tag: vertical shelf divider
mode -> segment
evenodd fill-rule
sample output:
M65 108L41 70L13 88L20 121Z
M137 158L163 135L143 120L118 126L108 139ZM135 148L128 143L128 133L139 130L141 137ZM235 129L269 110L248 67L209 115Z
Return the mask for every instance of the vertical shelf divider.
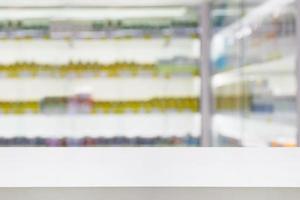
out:
M200 14L199 15L200 19L198 20L201 22L199 27L201 46L201 67L200 65L201 71L201 91L200 100L199 104L201 108L201 142L203 147L209 147L213 145L212 126L212 115L213 110L212 93L211 78L212 74L211 63L211 40L212 36L211 25L211 3L208 1L204 1L201 5L199 10Z

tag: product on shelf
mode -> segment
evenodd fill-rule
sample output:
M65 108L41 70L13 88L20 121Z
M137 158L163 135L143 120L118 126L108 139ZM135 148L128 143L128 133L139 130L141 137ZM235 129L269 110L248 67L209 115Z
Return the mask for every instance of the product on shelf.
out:
M40 107L39 102L29 101L25 102L17 101L12 102L8 101L1 101L0 104L0 113L5 114L18 114L35 113L39 113L40 111Z
M45 114L64 114L68 113L73 114L79 113L83 114L92 112L93 105L93 101L90 95L88 94L79 94L74 96L68 97L47 97L41 100L40 104L41 112Z
M233 95L227 96L229 95L225 95L223 96L216 96L215 101L215 105L216 111L233 111L240 110L247 111L251 111L252 107L251 106L252 100L252 96L248 95Z
M79 94L69 98L68 101L68 109L67 109L69 113L91 113L93 108L93 102L94 104L92 97L88 94Z
M146 19L134 20L132 19L128 20L124 19L120 20L82 21L53 21L45 19L41 19L36 21L31 19L12 21L0 21L0 38L3 39L58 39L64 40L75 39L85 39L85 40L106 38L113 39L127 39L136 38L147 39L163 37L167 33L173 37L185 38L186 37L198 37L197 29L198 25L197 20L193 19L168 19L153 20Z
M171 59L162 59L158 61L158 73L161 74L172 76L170 75L174 74L189 75L199 76L199 63L200 63L198 59L177 56Z
M71 62L67 64L59 66L55 65L51 65L32 63L24 63L18 62L13 64L7 65L0 65L0 71L1 77L15 78L30 77L87 77L103 77L138 76L160 76L160 75L168 77L175 75L187 74L193 76L199 76L199 67L190 63L189 65L175 63L172 65L170 60L166 66L166 63L151 64L153 63L144 64L146 63L122 62L118 62L110 64L92 63L91 62L87 63L77 62L78 63Z
M13 113L16 114L37 113L50 114L104 114L113 113L117 114L132 113L174 112L200 112L201 101L196 97L169 97L153 98L148 100L140 101L135 100L129 101L107 101L95 100L88 94L78 94L73 96L55 97L45 97L40 102L30 101L0 101L0 113L5 114ZM217 112L226 111L233 111L237 110L252 111L252 96L217 96L215 102L215 108Z
M49 97L43 98L40 102L28 101L21 102L11 101L0 102L0 112L3 114L13 113L14 114L37 113L50 114L82 114L111 113L122 114L128 112L136 113L141 112L147 113L154 112L168 112L172 111L179 112L198 112L198 99L194 97L186 97L158 98L154 98L149 100L141 101L99 101L93 100L89 94L81 94L68 97Z
M45 114L60 114L67 113L68 109L68 103L69 99L66 97L47 97L43 99L42 99L40 103L40 112L44 113Z
M25 146L32 147L30 146L49 147L79 147L100 146L104 147L109 146L199 146L200 142L199 137L188 135L185 136L181 137L174 136L170 137L128 137L124 136L108 137L94 137L72 138L45 138L41 137L31 138L24 137L2 138L0 136L0 146Z

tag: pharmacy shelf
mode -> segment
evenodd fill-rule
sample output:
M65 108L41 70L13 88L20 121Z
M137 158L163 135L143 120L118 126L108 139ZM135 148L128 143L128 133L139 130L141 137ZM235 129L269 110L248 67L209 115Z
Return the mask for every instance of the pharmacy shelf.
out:
M0 187L7 187L106 187L177 187L189 186L200 187L229 187L233 188L240 187L273 187L269 193L273 193L276 188L285 187L300 187L299 160L300 150L296 149L240 148L146 148L29 148L2 148L0 151L0 160L1 164L0 169ZM220 193L215 194L215 199L220 199ZM258 199L266 199L266 195L263 195L263 197ZM187 195L179 199L186 199ZM153 192L150 196L154 199ZM138 199L143 199L140 195ZM231 195L229 199L232 199L232 192Z
M188 28L172 27L167 27L159 29L155 27L150 27L148 28L133 28L129 29L121 28L111 31L107 29L103 30L91 30L74 32L70 31L61 31L53 32L45 30L40 30L28 29L20 28L14 31L9 32L4 30L0 30L0 40L37 40L42 40L40 39L49 40L87 40L91 41L105 40L121 40L140 39L144 39L149 40L155 38L175 39L186 38L190 38L197 39L197 27Z
M158 96L199 96L200 90L199 91L201 81L199 77L175 77L168 79L163 78L141 77L125 77L115 78L109 78L105 77L95 78L88 77L84 78L71 78L67 79L55 78L22 78L18 79L0 78L0 84L1 100L38 100L46 96L56 96L71 95L75 93L88 92L96 99L106 99L110 100L117 99L125 100L132 99L139 99L143 100ZM295 67L295 56L289 56L281 59L247 66L239 69L235 69L214 75L213 80L213 87L216 88L236 83L247 81L255 81L268 80L273 96L294 96L296 88L294 73Z
M296 87L295 78L294 74L296 61L295 56L290 56L270 61L251 65L249 65L238 69L234 69L227 71L215 74L212 82L214 88L216 88L236 83L239 83L247 81L256 81L267 80L271 88L272 92L274 96L288 96L295 95L296 91Z
M84 115L43 115L39 114L33 115L0 115L0 136L9 138L14 137L59 137L57 138L66 137L78 138L88 136L93 137L102 136L106 137L121 136L133 137L140 136L147 137L166 136L185 136L189 134L196 136L199 135L200 131L199 127L200 117L197 113L153 113L149 114L143 113L136 114L129 113L125 114L106 114Z
M131 77L109 78L105 77L93 78L40 78L20 78L16 79L4 78L0 78L0 101L11 100L31 101L30 100L38 101L45 97L69 96L77 94L87 93L91 95L94 100L148 100L155 97L195 97L199 96L200 90L199 88L200 82L199 78L188 77L168 78L170 79L163 78L141 77Z
M269 146L273 141L286 143L291 144L295 144L296 136L296 126L295 119L295 115L287 113L284 117L282 113L280 114L283 119L287 118L291 119L288 123L281 120L276 120L276 114L271 115L261 114L248 114L248 116L243 116L237 113L235 114L231 113L229 114L216 114L214 117L214 132L217 134L240 141L243 146Z
M116 40L92 40L88 41L84 40L76 40L72 41L62 40L19 40L5 40L0 42L0 63L5 64L14 63L18 61L23 62L32 62L48 64L65 64L71 61L109 63L113 63L117 61L124 61L142 63L155 63L161 59L171 59L178 56L193 58L198 58L200 49L200 42L196 39L184 39L168 40L163 38L149 39L142 39Z
M80 92L91 92L96 99L129 99L133 97L139 99L146 99L155 96L198 96L201 81L199 77L175 77L168 79L163 78L141 77L134 78L130 77L110 78L105 77L93 78L87 76L86 78L72 78L68 79L52 78L30 78L10 79L2 77L0 80L0 89L2 96L0 95L1 99L17 99L24 100L29 99L38 100L48 95L52 96L63 95L68 95ZM296 88L294 73L295 67L295 56L289 56L281 59L247 66L239 69L235 69L214 75L213 80L213 88L217 88L236 83L247 81L254 81L258 82L262 80L268 80L273 96L294 96Z
M201 118L200 114L194 113L169 113L165 114L161 113L142 114L144 113L134 114L127 113L123 114L108 114L86 115L43 115L39 114L33 115L2 115L0 118L0 136L9 138L21 136L22 137L69 137L78 138L88 136L94 137L101 136L107 137L120 136L134 137L139 136L147 137L166 136L185 136L189 134L196 136L200 135L201 123L200 125ZM272 141L294 144L296 136L296 126L291 122L288 123L262 114L253 114L246 117L234 113L226 114L215 114L213 121L213 132L229 138L233 138L241 142L243 146L258 146L265 147L270 145ZM288 116L292 122L295 116Z

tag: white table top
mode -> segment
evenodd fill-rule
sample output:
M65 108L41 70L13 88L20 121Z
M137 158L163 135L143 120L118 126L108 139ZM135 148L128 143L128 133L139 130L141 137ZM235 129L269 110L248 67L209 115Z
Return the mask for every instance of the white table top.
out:
M169 186L229 187L300 187L300 149L242 148L2 148L0 151L0 187L83 187L118 186L134 187L135 186Z

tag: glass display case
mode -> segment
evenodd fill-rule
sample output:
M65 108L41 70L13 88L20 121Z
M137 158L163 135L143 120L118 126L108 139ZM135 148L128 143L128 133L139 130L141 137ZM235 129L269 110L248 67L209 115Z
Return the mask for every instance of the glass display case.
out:
M261 1L253 7L254 3L249 6L249 2L241 0L236 6L232 5L240 14L239 19L230 25L221 29L214 34L213 45L213 59L214 75L212 84L214 92L215 108L216 110L214 119L215 123L214 131L217 135L216 138L221 146L296 146L296 78L294 74L296 63L296 15L295 4L291 1Z

